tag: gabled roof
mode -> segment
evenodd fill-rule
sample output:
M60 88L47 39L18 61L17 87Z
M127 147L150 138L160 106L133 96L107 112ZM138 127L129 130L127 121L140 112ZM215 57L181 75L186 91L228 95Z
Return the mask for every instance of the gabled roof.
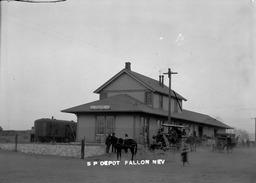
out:
M165 95L169 95L169 89L168 87L164 85L165 86L160 86L158 81L149 77L145 76L135 72L128 69L124 69L122 70L114 76L101 86L93 92L96 93L100 93L101 90L105 88L105 87L111 83L120 76L125 73L134 79L147 88L154 92L157 92ZM178 93L172 90L171 95L172 97L176 97L177 96L177 98L183 100L187 101L185 98L178 94ZM173 93L175 92L175 94ZM176 96L174 95L176 94Z
M156 109L148 106L139 101L132 97L126 94L120 94L111 97L81 105L61 111L62 112L79 114L80 113L104 112L135 112L146 113L148 114L161 116L168 117L168 111L160 109ZM231 129L231 127L207 115L202 114L186 110L184 110L180 113L172 113L172 117L174 118L188 121L198 123L214 126L227 129Z

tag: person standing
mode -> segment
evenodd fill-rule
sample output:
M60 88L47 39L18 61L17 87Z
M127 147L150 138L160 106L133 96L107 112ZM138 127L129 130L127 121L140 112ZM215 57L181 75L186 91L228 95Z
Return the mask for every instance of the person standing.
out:
M30 138L30 142L34 142L35 140L35 131L33 126L31 129Z
M117 140L118 140L116 136L115 138L115 133L112 133L111 140L112 149L112 153L116 153L116 148Z
M250 146L250 142L248 138L246 141L246 145L248 149Z
M186 145L185 144L181 152L181 158L183 165L184 167L186 163L188 164L189 163L188 160L188 149Z
M182 136L186 136L186 132L185 129L183 129L182 134Z
M105 141L106 148L106 152L108 155L109 151L111 144L111 136L112 135L108 134Z
M229 152L232 148L232 143L230 135L228 135L226 139L226 143L227 153L229 153Z

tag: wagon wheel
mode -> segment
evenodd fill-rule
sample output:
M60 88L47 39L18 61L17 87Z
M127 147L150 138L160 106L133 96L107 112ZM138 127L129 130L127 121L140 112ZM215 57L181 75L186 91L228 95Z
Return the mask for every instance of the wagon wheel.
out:
M225 143L221 142L223 141L218 141L216 144L216 148L215 149L219 152L223 152L225 147Z

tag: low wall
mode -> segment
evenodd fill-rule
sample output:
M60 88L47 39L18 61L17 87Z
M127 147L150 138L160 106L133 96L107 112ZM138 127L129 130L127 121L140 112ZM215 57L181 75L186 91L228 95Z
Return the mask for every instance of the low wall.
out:
M32 144L18 144L17 147L17 151L30 154L50 155L52 155L70 157L80 158L81 156L81 144ZM85 150L84 157L96 156L101 155L105 153L105 146L99 145L85 145ZM13 143L0 143L0 149L9 150L15 151L15 144Z

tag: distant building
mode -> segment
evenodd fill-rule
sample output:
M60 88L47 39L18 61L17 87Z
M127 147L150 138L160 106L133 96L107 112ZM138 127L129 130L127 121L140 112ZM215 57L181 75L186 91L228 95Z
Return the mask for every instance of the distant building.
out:
M146 76L142 75L131 70L131 63L127 62L124 69L115 75L109 80L93 92L99 94L99 100L63 110L62 112L77 114L77 140L79 141L85 137L86 142L92 142L103 143L107 134L115 132L117 137L124 137L124 134L128 134L129 137L135 139L140 143L149 143L152 139L151 137L157 133L163 123L167 123L168 117L168 104L169 88L163 84L164 79L163 76L159 76L159 80L155 80ZM172 90L171 95L171 124L187 125L189 133L195 132L200 137L205 136L212 137L218 132L222 132L231 127L207 115L206 115L183 109L183 101L187 100L176 92Z

